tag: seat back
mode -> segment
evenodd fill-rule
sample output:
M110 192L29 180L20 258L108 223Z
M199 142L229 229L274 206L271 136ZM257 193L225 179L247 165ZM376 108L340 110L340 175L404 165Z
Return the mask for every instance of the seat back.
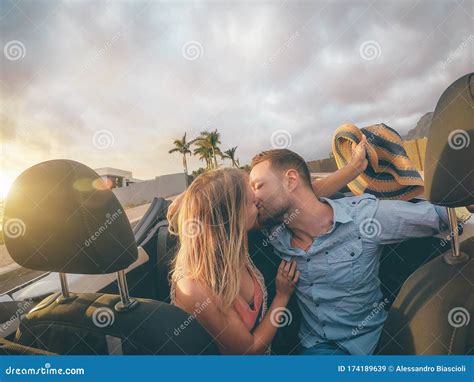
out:
M430 128L425 157L425 194L428 200L433 203L450 207L463 206L474 203L474 172L472 168L474 157L474 73L469 73L458 79L443 92L436 106Z
M451 354L471 354L474 350L474 324L471 316L474 311L474 289L472 283L474 279L474 236L462 243L462 251L470 255L470 260L466 263L455 265L448 265L441 256L434 259L414 272L403 285L389 312L377 349L376 354L436 355Z
M95 171L80 163L68 160L52 160L33 166L21 174L14 182L5 203L5 225L15 224L19 231L5 237L5 243L11 256L18 264L31 269L60 273L62 293L53 294L41 302L24 317L16 334L16 342L21 345L61 354L196 354L217 352L212 339L194 318L178 308L165 303L146 299L130 299L124 271L138 259L137 245L130 223L117 198ZM68 293L65 273L82 274L103 274L117 272L120 295Z
M137 245L142 246L147 242L147 240L150 236L150 231L156 224L158 222L166 219L166 214L171 201L165 199L160 197L154 197L149 207L145 213L136 225L133 230L133 231Z
M14 342L9 341L3 338L0 338L0 355L55 355L57 354L43 350L37 349L30 347L21 345Z
M158 355L217 354L217 349L212 338L199 324L194 318L175 306L153 300L139 299L135 310L118 312L113 308L120 299L118 295L84 293L77 296L74 303L62 304L57 301L58 294L54 294L47 298L31 311L22 321L16 335L15 342L22 345L60 354L77 355L106 354Z
M34 348L21 345L17 343L12 342L2 338L0 338L0 356L9 355L41 355L45 356L56 355L50 352Z
M454 250L434 259L414 272L403 285L389 312L377 350L378 354L467 354L473 352L474 341L473 324L471 317L474 307L474 237L470 237L462 243L460 252ZM457 80L444 91L436 106L429 133L425 161L425 189L427 197L432 203L448 207L455 207L474 203L474 174L473 170L474 146L471 141L474 137L474 73L470 73ZM458 241L455 216L450 222L452 240L450 244L456 249ZM422 254L427 258L434 252L427 248ZM453 210L448 211L452 215Z
M156 221L154 226L150 228L145 238L141 243L142 248L147 252L149 259L148 269L153 275L154 280L153 283L153 295L155 299L169 303L170 301L170 271L172 267L172 262L175 256L177 248L177 237L169 233L168 229L169 225L167 220Z
M418 238L407 240L403 242L386 245L383 248L380 260L379 273L379 278L384 299L387 303L383 307L388 310L400 291L403 284L416 270L433 259L439 256L445 251L449 249L449 245L446 245L446 241L438 237L426 237L424 238Z

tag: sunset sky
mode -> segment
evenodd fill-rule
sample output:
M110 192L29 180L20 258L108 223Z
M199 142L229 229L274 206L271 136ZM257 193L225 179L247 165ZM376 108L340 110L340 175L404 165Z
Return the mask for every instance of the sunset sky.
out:
M19 173L32 165L49 159L66 158L79 161L91 167L114 167L132 171L134 177L143 179L182 171L180 155L168 153L173 141L187 132L191 139L201 131L219 129L223 149L238 146L237 155L243 165L258 151L275 147L281 141L308 160L328 157L332 133L339 124L351 122L361 126L382 122L405 134L425 112L433 110L442 91L451 83L474 68L473 1L347 1L281 2L101 1L1 1L0 5L1 79L0 124L1 128L0 197ZM190 170L203 165L193 158Z

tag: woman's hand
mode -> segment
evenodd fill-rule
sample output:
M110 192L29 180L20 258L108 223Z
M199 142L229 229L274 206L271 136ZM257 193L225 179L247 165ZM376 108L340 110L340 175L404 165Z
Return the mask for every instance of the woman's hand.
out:
M300 276L300 272L296 270L296 260L293 259L292 261L288 262L284 260L280 263L277 274L276 279L276 295L282 297L289 298L292 294L294 292L295 286Z
M361 141L354 147L353 143L352 158L348 165L355 169L358 174L362 173L367 168L368 162L366 155L366 150L367 140L365 135L362 135Z

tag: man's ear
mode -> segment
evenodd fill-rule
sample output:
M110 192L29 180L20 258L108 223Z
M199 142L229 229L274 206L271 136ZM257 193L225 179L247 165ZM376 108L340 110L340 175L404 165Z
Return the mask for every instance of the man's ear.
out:
M285 173L285 177L287 184L287 188L289 192L292 192L297 186L299 182L299 176L298 172L294 169L290 169Z

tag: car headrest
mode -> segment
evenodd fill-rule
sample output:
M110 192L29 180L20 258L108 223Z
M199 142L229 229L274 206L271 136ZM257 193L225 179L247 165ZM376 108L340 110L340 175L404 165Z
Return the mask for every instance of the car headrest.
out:
M432 203L449 207L456 207L474 203L474 78L474 73L470 73L457 80L444 91L436 106L431 124L425 156L425 193L428 200Z
M96 172L81 163L69 160L51 160L33 166L22 173L14 182L5 202L3 232L6 247L13 260L23 267L35 270L81 274L99 274L112 273L126 268L137 259L138 253L136 244L129 221L119 201Z

